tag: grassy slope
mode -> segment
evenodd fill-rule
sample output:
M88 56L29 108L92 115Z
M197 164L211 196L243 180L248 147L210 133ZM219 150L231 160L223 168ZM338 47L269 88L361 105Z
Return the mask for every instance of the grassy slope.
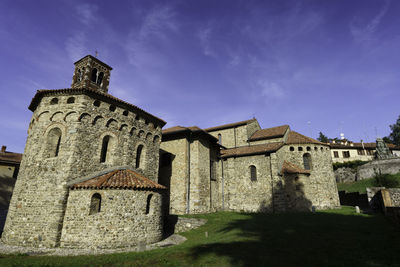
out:
M194 216L208 219L208 224L184 234L189 240L177 246L138 253L127 253L97 256L58 257L40 256L7 256L3 255L0 259L0 265L28 266L43 265L83 266L92 265L117 266L127 265L142 266L185 266L189 265L202 266L241 266L245 265L292 266L400 266L400 254L398 250L400 242L400 229L395 226L381 215L371 215L355 214L353 208L343 207L343 209L323 211L316 213L258 214L245 214L226 212ZM209 232L209 238L205 237L204 231Z
M375 182L375 178L369 178L371 179L367 179L355 182L349 183L339 183L337 184L339 192L343 190L347 192L356 192L365 193L366 191L366 187L373 187L378 185ZM391 179L398 180L400 184L400 173L393 175L385 175Z

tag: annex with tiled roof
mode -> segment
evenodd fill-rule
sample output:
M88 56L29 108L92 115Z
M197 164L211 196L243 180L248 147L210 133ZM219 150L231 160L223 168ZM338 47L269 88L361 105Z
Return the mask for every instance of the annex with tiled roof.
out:
M286 144L311 144L328 145L312 138L308 137L294 131L290 131L288 135L288 137L286 141Z
M264 144L240 147L222 150L221 151L221 157L224 158L239 156L247 156L252 155L263 154L276 151L283 146L283 142L275 142L277 143Z
M139 115L154 121L158 126L163 127L166 123L165 121L153 115L134 105L120 99L107 93L102 92L97 90L85 88L66 88L64 89L46 89L38 90L32 100L28 108L32 111L34 111L40 102L43 97L48 96L57 96L75 94L84 94L95 98L100 100L107 101L124 108L135 111Z
M23 154L19 153L9 152L10 151L5 151L6 147L4 145L0 153L0 163L13 164L20 164Z
M155 182L132 170L128 169L119 169L98 176L85 181L79 182L71 186L71 189L165 189L167 188Z
M302 168L297 165L292 163L285 160L283 163L281 170L281 173L296 174L310 174L310 171Z
M210 132L220 130L236 127L248 124L252 122L257 121L254 117L253 119L243 121L227 124L222 125L208 128L204 129L205 131Z
M268 139L274 138L283 137L288 129L289 129L289 125L284 125L280 126L269 128L259 130L254 133L249 139L249 141L263 140Z

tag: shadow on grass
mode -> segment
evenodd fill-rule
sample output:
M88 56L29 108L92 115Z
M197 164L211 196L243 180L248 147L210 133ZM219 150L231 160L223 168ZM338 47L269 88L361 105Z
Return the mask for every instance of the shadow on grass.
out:
M354 211L348 207L337 211L312 213L260 214L248 214L242 219L227 221L227 225L215 235L229 235L233 233L236 237L227 242L208 243L194 247L191 251L194 260L204 257L227 258L232 265L260 266L400 266L400 233L399 228L389 222L381 215L358 215L350 214Z

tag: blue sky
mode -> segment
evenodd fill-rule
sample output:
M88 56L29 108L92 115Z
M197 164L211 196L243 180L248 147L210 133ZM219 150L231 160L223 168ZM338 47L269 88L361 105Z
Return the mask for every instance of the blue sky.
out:
M292 129L315 138L320 131L331 137L338 137L342 131L349 140L374 141L376 136L386 136L390 133L389 125L394 123L400 114L399 102L400 66L400 1L370 0L341 0L211 1L204 0L156 1L34 1L4 0L0 3L0 86L1 94L0 117L0 141L11 151L23 152L28 124L32 114L27 108L37 89L70 88L75 60L99 50L99 59L113 67L109 93L138 106L168 122L166 128L174 125L208 127L249 119L255 116L263 128L289 124Z

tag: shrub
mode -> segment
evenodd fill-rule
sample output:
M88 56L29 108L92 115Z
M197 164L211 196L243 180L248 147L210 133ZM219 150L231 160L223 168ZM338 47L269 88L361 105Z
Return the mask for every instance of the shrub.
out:
M373 181L374 186L381 187L391 188L395 188L400 187L400 181L397 177L393 175L383 174L379 174L374 177L374 183Z
M341 162L333 163L333 169L336 170L339 168L344 168L344 167L348 168L352 168L352 169L356 170L358 166L361 166L369 162L370 161L366 161L356 160L355 161L351 161L340 163Z

